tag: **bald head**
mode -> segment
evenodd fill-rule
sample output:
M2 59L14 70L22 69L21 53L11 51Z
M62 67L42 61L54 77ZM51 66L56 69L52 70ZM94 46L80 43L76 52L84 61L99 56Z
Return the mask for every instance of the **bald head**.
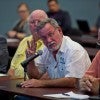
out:
M48 18L46 13L44 12L46 11L40 10L35 10L31 13L30 18L31 19L33 17L40 17L44 19L44 18Z
M37 26L38 22L39 22L47 18L48 18L46 13L42 10L35 10L30 14L29 19L29 26L32 34L33 34Z

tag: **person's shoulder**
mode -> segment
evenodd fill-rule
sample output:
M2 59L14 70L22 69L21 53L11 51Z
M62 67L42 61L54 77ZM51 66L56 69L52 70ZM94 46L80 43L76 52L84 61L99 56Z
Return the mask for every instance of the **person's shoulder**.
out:
M24 25L25 26L29 26L29 17L28 17L25 22Z
M32 35L26 37L19 43L24 43L25 42L33 40L32 39Z
M32 35L26 37L21 41L26 41L32 39Z
M71 51L75 50L75 51L77 50L80 51L85 49L78 43L74 41L69 37L68 36L64 36L64 39L66 48L67 48Z
M86 56L86 59L89 59L87 51L78 43L72 40L70 37L66 36L65 37L65 45L63 46L65 50L64 51L66 55L69 55L69 57L75 57L76 56L85 58L83 57Z
M65 14L69 14L69 12L64 10L60 10L61 13Z
M45 13L49 16L52 14L50 13L52 12L48 11Z
M17 54L24 54L27 48L27 41L31 41L32 40L32 36L27 36L29 37L25 37L20 43L18 47L16 55Z

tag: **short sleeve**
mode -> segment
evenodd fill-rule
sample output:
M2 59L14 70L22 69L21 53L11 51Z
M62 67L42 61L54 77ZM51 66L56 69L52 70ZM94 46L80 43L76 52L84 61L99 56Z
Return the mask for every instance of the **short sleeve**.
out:
M98 73L100 62L99 63L100 57L100 50L96 55L92 62L91 66L89 68L86 72L85 75L91 75L95 77L98 77Z

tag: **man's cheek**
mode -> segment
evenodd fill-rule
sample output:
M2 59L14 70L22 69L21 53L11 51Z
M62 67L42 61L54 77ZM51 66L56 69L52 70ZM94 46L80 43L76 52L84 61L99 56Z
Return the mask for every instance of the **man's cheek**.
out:
M30 30L33 31L34 31L34 26L30 26Z

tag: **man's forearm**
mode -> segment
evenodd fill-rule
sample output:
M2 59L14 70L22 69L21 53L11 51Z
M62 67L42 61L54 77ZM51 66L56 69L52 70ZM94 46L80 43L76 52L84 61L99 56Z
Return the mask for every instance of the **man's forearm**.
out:
M15 73L14 69L10 68L7 73L7 75L11 77L11 78L15 77Z
M28 76L30 79L35 78L33 79L38 79L42 76L41 75L39 72L37 67L35 66L34 61L31 61L27 67L27 72Z
M43 80L41 81L42 87L75 87L77 82L77 79L75 78L61 78L59 79L46 80Z

